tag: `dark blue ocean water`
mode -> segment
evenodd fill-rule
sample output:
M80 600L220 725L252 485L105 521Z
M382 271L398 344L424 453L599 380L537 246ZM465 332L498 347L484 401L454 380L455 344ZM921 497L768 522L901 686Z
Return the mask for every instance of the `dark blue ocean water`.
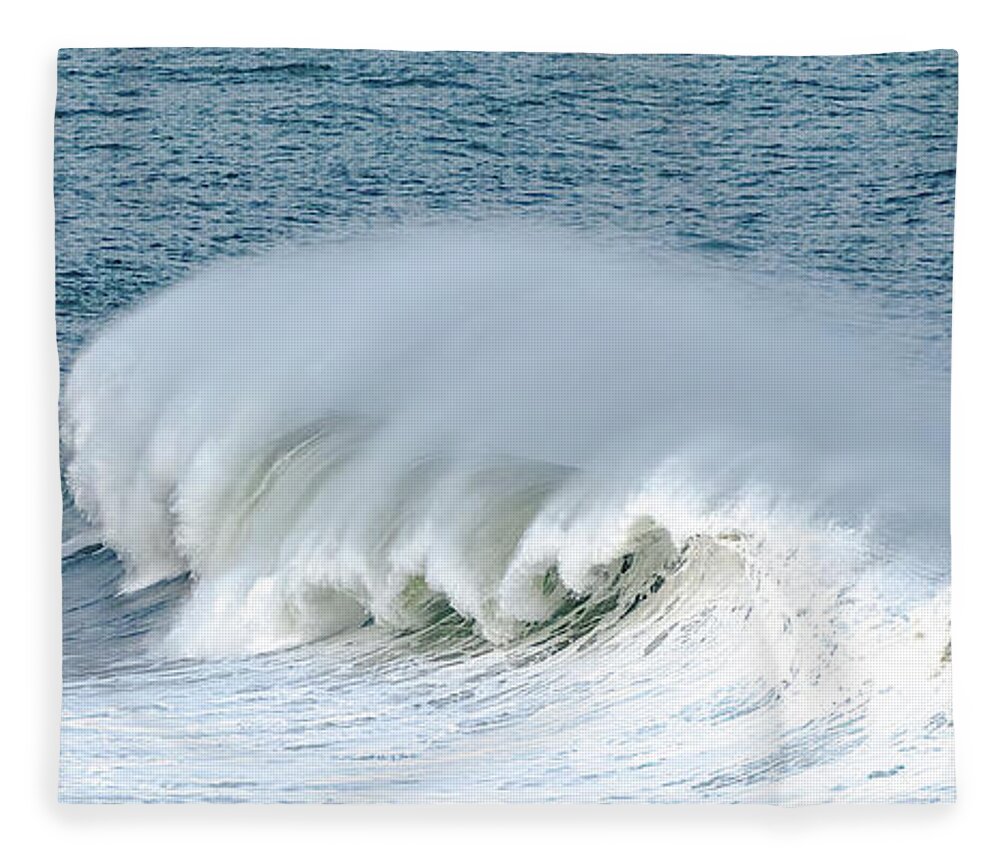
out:
M802 267L887 296L893 313L918 315L933 336L947 339L950 329L951 242L956 148L957 56L950 52L812 58L355 52L286 50L155 49L151 50L64 50L60 55L56 123L57 305L61 354L66 362L87 332L109 313L207 261L322 233L349 233L430 214L484 215L492 211L540 213L570 224L612 225L660 243Z
M88 526L66 491L63 583L64 676L61 795L67 801L675 801L694 802L937 801L953 799L947 541L947 409L958 60L952 51L845 57L628 56L205 49L65 50L60 53L55 127L56 307L66 420L70 370L86 343L104 344L78 378L70 423L85 506L109 520ZM828 459L829 439L794 467L798 496L748 481L737 498L659 475L626 502L598 495L560 511L564 555L593 539L598 573L616 576L610 592L573 593L545 625L512 644L483 634L483 613L461 610L481 571L459 572L430 600L424 576L414 576L400 592L430 618L425 629L383 628L372 598L363 626L331 639L308 634L343 572L327 520L289 514L315 502L299 490L341 491L326 432L241 408L273 394L266 383L295 384L310 371L308 311L273 306L277 323L248 344L303 337L272 363L245 350L256 375L240 376L241 325L267 329L268 316L242 304L249 291L190 315L181 301L157 318L201 356L194 334L218 338L218 365L190 366L155 325L139 343L127 327L101 342L99 333L125 308L208 265L286 245L371 236L411 224L509 223L520 216L623 246L680 254L696 274L753 271L753 284L792 283L821 324L790 331L760 315L749 340L801 339L854 303L875 311L876 338L853 340L839 329L815 354L817 381L840 348L900 339L917 364L852 381L844 425L863 425L870 402L884 399L900 426L857 434L884 447ZM221 585L212 605L196 564L123 590L124 565L110 548L185 542L212 556L214 532L191 537L190 509L225 531L272 490L244 535L250 570L212 569ZM794 506L813 489L850 501L842 463L871 470L871 508L888 507L934 551L919 563L868 537L862 525L818 522ZM656 302L623 292L622 310L604 296L609 318L639 323L637 340L600 331L609 355L637 350L631 381L656 384L660 351L639 313ZM458 505L428 540L493 551L488 532ZM218 399L279 428L255 461ZM766 401L784 427L817 420L818 412L778 390ZM509 510L540 511L504 485L484 508L505 526ZM916 444L919 466L900 477L886 452L894 435ZM724 414L694 380L678 410L692 416ZM508 598L528 619L533 602L485 576L488 609ZM555 567L541 570L532 599L555 600L565 590ZM705 343L723 352L735 315L725 308ZM250 502L229 493L269 462ZM757 463L748 452L726 450L714 469ZM636 511L626 538L607 523L630 504ZM385 585L384 568L359 574L361 591ZM158 649L177 628L191 638L179 652ZM899 577L891 602L875 585ZM253 628L276 605L282 622ZM324 564L297 564L320 546Z

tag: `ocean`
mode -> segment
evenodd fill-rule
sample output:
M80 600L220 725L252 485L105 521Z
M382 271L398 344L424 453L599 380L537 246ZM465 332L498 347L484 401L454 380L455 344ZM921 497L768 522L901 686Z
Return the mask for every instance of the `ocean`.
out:
M841 57L636 56L203 49L65 50L60 53L55 124L56 308L61 376L63 511L63 705L60 793L63 802L937 802L954 800L949 609L949 387L958 57L949 51Z

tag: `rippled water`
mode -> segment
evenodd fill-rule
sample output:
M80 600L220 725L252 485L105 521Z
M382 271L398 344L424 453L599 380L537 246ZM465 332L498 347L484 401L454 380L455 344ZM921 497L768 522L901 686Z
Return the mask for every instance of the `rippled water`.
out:
M957 60L950 53L892 54L852 58L755 58L288 51L66 51L61 55L56 120L56 171L60 342L66 356L106 313L220 255L238 255L316 231L355 232L414 213L494 210L557 213L563 221L619 225L660 242L675 242L738 256L757 255L835 274L853 286L902 299L893 310L922 315L942 337L949 331Z
M62 51L56 119L57 319L64 388L64 681L61 795L64 800L428 801L936 801L953 799L948 606L947 417L957 66L949 52L828 59L173 50ZM502 468L433 446L392 410L411 400L462 413L461 430L480 442L488 430L523 456ZM333 410L368 404L392 439L351 443L344 474ZM449 249L470 264L479 292L435 293ZM119 311L185 277L189 286L110 329ZM218 263L290 243L312 245L256 264ZM362 271L354 292L328 292L323 277ZM398 358L396 334L418 337L420 362ZM637 453L627 464L592 453L597 442ZM366 247L385 248L398 267L364 264ZM372 528L392 515L413 526L403 537ZM357 359L365 401L342 378ZM401 252L399 235L439 224ZM477 401L471 368L494 385ZM547 432L522 433L528 414Z

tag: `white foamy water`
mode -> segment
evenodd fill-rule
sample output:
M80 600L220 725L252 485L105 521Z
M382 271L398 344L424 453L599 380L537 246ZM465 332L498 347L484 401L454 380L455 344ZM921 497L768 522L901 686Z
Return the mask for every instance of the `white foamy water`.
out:
M516 220L399 231L220 264L197 273L112 323L81 353L64 388L63 431L66 476L77 506L125 566L112 599L152 617L141 648L97 685L67 680L63 764L65 797L84 785L110 799L154 796L169 773L175 796L195 799L219 790L235 799L587 799L812 801L838 799L947 799L951 793L946 366L920 352L913 321L887 322L874 301L786 276L750 274L690 253L646 253L620 236L583 235ZM101 767L81 782L75 769L94 730L112 739ZM137 709L171 715L141 738L119 730ZM68 554L95 540L83 532L67 539Z

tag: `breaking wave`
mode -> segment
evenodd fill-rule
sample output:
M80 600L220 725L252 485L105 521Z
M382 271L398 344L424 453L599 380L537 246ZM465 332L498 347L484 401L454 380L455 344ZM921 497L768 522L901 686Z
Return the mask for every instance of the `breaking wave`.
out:
M159 646L168 654L200 657L279 650L372 623L403 631L463 630L492 642L522 640L562 646L631 635L647 654L713 606L782 634L812 611L810 642L818 654L853 624L869 631L901 596L930 595L947 577L947 372L921 359L909 321L890 323L864 299L790 276L748 274L699 254L640 249L624 239L500 221L402 230L217 264L156 295L110 325L79 355L63 392L63 440L67 479L78 509L125 566L123 592L187 574L193 587ZM929 647L940 658L946 634L946 608L932 601ZM67 553L98 539L83 528L67 540Z

